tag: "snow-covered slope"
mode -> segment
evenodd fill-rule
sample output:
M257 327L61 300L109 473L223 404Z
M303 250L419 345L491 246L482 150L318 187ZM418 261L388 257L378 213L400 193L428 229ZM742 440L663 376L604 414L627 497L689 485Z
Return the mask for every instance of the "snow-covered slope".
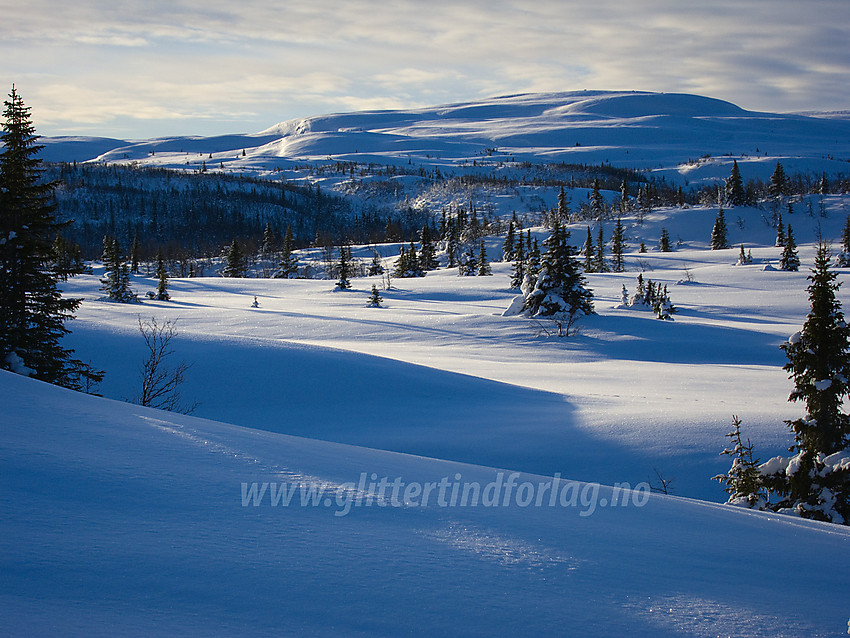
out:
M123 636L179 635L262 636L536 635L633 636L837 636L846 632L850 534L846 528L639 492L620 494L615 508L611 489L574 483L561 504L518 505L551 480L531 475L518 475L507 506L451 506L451 496L412 496L369 506L359 480L402 480L404 487L442 481L498 485L499 474L492 469L308 440L150 410L63 390L0 371L0 473L0 605L4 635ZM273 505L268 489L254 501L253 484L297 489L290 506ZM321 484L329 496L302 507L299 489ZM510 477L502 474L502 498Z
M695 95L634 92L585 91L563 93L518 95L424 109L389 111L370 111L312 117L280 123L256 135L238 135L207 138L181 137L120 144L104 152L103 143L93 144L89 159L196 168L204 161L212 168L260 174L276 169L288 169L302 162L350 161L458 168L474 161L545 161L612 165L664 171L668 179L690 180L729 175L725 160L712 172L712 162L693 163L704 156L736 158L752 165L749 175L768 176L777 158L782 158L787 169L846 174L850 155L850 121L841 118L750 112L724 101ZM64 146L80 159L79 141L47 140L52 158L61 157Z

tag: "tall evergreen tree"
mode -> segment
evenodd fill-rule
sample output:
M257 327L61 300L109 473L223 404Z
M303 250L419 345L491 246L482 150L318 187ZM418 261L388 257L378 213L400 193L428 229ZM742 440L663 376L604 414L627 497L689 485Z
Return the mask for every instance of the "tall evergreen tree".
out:
M293 232L291 226L287 226L287 229L282 244L278 266L278 271L273 275L277 278L290 278L297 273L298 267L298 259L294 252L295 246Z
M52 241L64 226L56 222L52 200L54 184L43 181L41 161L37 156L41 148L30 117L30 111L13 86L4 106L0 160L0 368L28 375L44 381L80 390L101 379L103 375L73 357L74 350L62 347L61 338L69 332L64 323L72 319L82 300L62 297L57 285L57 277L50 264L53 258Z
M436 256L436 248L433 242L430 226L426 223L423 227L420 233L420 244L419 263L421 270L426 271L435 270L440 266Z
M562 185L559 190L558 201L558 218L561 224L567 224L569 221L569 217L570 213L564 188Z
M225 265L222 271L223 277L238 278L245 277L246 265L245 257L242 249L238 241L234 239L229 247L225 251Z
M625 242L625 231L621 219L618 215L612 237L612 246L613 268L614 272L623 272L625 268L624 260Z
M587 230L587 234L585 242L582 247L581 253L584 257L584 271L587 273L595 272L595 265L594 260L596 252L590 228L588 225Z
M594 260L594 272L603 273L608 271L607 261L605 256L604 228L602 223L600 223L597 235L597 242Z
M505 241L503 245L503 261L515 261L516 239L516 231L514 221L510 219Z
M733 165L730 176L726 179L725 188L726 200L729 205L734 206L742 206L745 202L746 198L740 171L736 160L733 160Z
M105 236L104 241L103 261L106 273L101 281L101 288L106 294L107 300L123 303L132 303L137 301L137 296L132 290L130 284L130 274L129 266L123 261L119 242L115 237Z
M777 235L775 243L775 247L784 247L786 243L786 239L785 228L782 218L781 211L777 211Z
M794 381L795 388L789 397L789 401L804 401L805 417L786 422L794 433L795 445L790 449L798 454L780 471L764 478L768 488L784 497L773 509L792 509L802 516L846 524L850 523L850 469L843 464L833 462L833 456L847 449L850 444L850 417L841 410L850 393L850 329L846 323L836 294L840 286L836 273L829 270L830 254L826 245L819 244L808 288L811 309L801 331L792 336L782 347L788 359L785 369Z
M267 257L271 255L275 252L277 241L276 235L269 222L267 222L264 229L263 233L261 249L263 256Z
M780 261L780 269L784 271L791 271L795 272L799 270L800 262L797 252L796 245L790 223L787 228L786 242L783 251Z
M166 301L170 300L170 296L167 291L168 283L168 275L161 248L157 251L156 261L157 259L156 274L158 281L156 295L156 299L162 301Z
M527 233L527 273L533 277L537 277L540 271L541 265L541 255L536 236L532 241L530 230Z
M527 293L523 305L523 311L527 316L549 318L556 322L560 336L568 336L574 323L580 316L594 314L592 301L593 293L585 287L585 281L580 268L573 255L573 249L568 243L569 233L556 223L546 241L547 250L542 261L541 270L534 288Z
M138 233L135 233L131 249L130 258L130 272L134 274L139 274L140 246L139 242Z
M600 191L600 185L599 178L595 177L592 185L592 189L590 199L590 207L592 214L598 218L601 221L605 211L605 203Z
M837 265L840 267L850 267L850 215L848 215L845 221L845 224L842 233L842 250L837 259Z
M525 251L523 247L522 234L520 234L517 244L513 252L514 262L512 273L511 281L510 285L512 289L519 289L522 285L527 272L526 265L526 258Z
M725 220L725 216L723 208L721 207L716 218L711 237L711 250L719 250L729 248L730 246L727 236L728 231Z
M659 245L661 252L671 252L671 247L669 235L668 231L664 228L662 228L660 240Z
M780 162L777 162L774 172L771 176L768 188L768 192L771 197L778 199L783 196L788 194L789 188L788 179Z
M480 276L492 276L492 270L486 253L486 249L484 239L482 238L479 244L478 266L477 275Z
M351 289L350 279L352 275L351 248L345 244L339 247L339 258L337 264L337 268L338 279L336 283L336 288L342 290Z
M626 180L622 180L620 188L620 211L624 214L628 212L631 208L629 198L629 189Z

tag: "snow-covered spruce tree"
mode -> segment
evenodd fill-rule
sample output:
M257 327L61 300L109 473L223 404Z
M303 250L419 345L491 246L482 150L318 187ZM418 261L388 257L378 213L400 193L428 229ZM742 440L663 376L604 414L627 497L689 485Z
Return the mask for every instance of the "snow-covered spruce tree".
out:
M804 401L806 416L786 422L794 433L795 444L789 449L797 454L790 459L777 457L760 466L763 484L780 499L769 507L774 510L789 510L803 517L850 525L850 417L842 411L843 404L850 394L850 327L846 323L836 294L841 284L836 281L837 273L829 271L830 253L825 245L819 244L808 288L811 309L801 331L793 335L782 347L788 359L785 369L794 381L795 386L788 401Z
M725 214L723 208L721 207L716 218L712 232L710 245L712 250L718 250L730 248L727 236L727 227L725 219Z
M61 347L61 338L70 331L63 324L72 319L83 299L63 298L57 286L57 276L52 266L53 257L52 242L63 226L55 221L53 195L54 184L42 180L41 160L37 156L41 149L29 112L14 86L4 104L0 160L0 368L81 391L103 376L73 357L74 350Z
M741 206L745 204L746 198L742 179L738 165L736 160L733 160L733 164L730 175L725 182L725 198L729 206Z
M789 224L787 228L786 241L780 261L780 269L784 271L790 271L795 272L799 270L800 262L797 252L796 244L794 239L791 225Z
M585 242L581 249L581 253L584 257L584 271L587 273L595 272L594 262L595 254L595 249L589 225L587 228L587 237Z
M669 235L668 231L664 228L662 228L661 233L659 244L659 248L661 252L671 252L671 247Z
M436 248L433 242L431 229L429 225L425 224L422 229L420 235L420 239L419 266L422 271L429 271L439 269L439 263L436 256Z
M625 269L624 257L625 245L625 231L621 219L618 215L612 237L612 250L613 268L614 272L623 272Z
M608 271L607 261L605 258L605 253L604 230L603 225L600 223L597 235L597 243L594 261L594 272L603 273Z
M516 231L514 221L510 220L506 234L506 238L503 247L503 261L512 261L516 260L515 253L517 247L516 236ZM520 240L519 247L521 250L522 244Z
M277 243L277 237L269 222L267 222L263 232L262 243L261 247L262 255L267 258L274 254Z
M372 259L368 268L368 276L375 276L384 274L384 269L381 257L377 251L374 251Z
M590 196L590 209L592 214L601 222L605 212L605 202L600 191L601 186L598 177L595 177L592 186L592 190Z
M752 263L753 259L750 251L745 251L744 244L740 244L740 250L738 260L735 264L739 266L742 265L746 265Z
M225 265L222 271L223 277L238 278L245 277L246 266L245 259L242 249L235 238L231 245L224 250Z
M842 252L838 255L836 265L843 268L850 267L850 214L846 219L842 234Z
M475 276L478 270L479 262L478 258L475 254L471 246L469 246L462 254L459 259L458 270L460 276Z
M477 273L478 276L492 276L492 269L487 257L484 239L482 238L479 244L478 266Z
M558 194L557 211L558 220L562 224L567 224L569 221L570 212L564 188L565 187L561 186Z
M287 229L282 244L278 266L278 270L274 274L274 278L290 278L296 274L298 269L298 259L294 252L295 246L293 232L291 226L287 226Z
M381 307L383 299L380 295L378 290L375 284L372 284L371 289L370 295L366 304L370 307Z
M138 301L137 295L131 290L130 282L129 266L123 262L120 245L117 239L109 236L104 236L104 243L103 261L106 273L101 281L101 288L106 294L106 299L121 303L133 303Z
M392 274L396 277L401 278L408 278L424 276L425 274L420 265L420 261L414 244L411 241L409 248L401 247L399 256Z
M167 271L161 249L159 249L156 256L157 264L155 273L158 280L156 295L156 299L162 301L166 301L170 300L170 296L167 291L168 283L168 278Z
M533 287L525 295L521 312L528 316L549 319L555 322L559 336L569 336L573 331L574 324L581 316L593 314L592 292L585 287L585 281L579 265L573 255L573 248L568 244L569 232L556 223L545 243L547 249L542 260L540 272Z
M741 422L738 417L733 415L733 430L725 436L731 439L732 447L724 449L720 454L732 456L732 464L728 472L712 478L725 483L724 491L729 495L728 504L743 506L753 509L763 509L767 502L759 470L759 459L754 458L752 445L749 439L744 444L740 428Z
M346 244L339 247L339 258L336 265L338 279L336 283L336 289L343 290L351 289L350 279L352 275L351 250Z
M517 243L512 253L514 261L511 278L510 287L513 289L518 289L521 287L527 273L526 264L526 257L521 234L520 239Z
M786 242L785 227L782 218L781 211L777 211L777 235L775 243L775 247L784 247Z
M527 238L527 274L536 278L540 271L541 266L540 262L541 256L536 236L532 242L530 231L528 231Z

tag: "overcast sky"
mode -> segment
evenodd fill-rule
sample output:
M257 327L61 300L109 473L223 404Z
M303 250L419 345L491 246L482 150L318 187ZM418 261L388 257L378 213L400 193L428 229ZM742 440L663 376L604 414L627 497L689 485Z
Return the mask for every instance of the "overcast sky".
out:
M850 0L543 0L504 2L497 0L350 0L144 0L0 0L0 80L6 95L14 81L42 135L79 134L139 138L179 134L254 132L291 118L341 111L433 105L522 92L598 89L688 92L729 100L747 109L777 111L850 109Z

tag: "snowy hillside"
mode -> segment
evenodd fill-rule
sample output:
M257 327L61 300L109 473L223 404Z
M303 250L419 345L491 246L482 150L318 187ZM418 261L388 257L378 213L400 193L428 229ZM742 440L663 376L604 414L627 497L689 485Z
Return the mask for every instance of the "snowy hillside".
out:
M0 494L0 603L4 635L123 636L179 635L260 636L538 635L725 636L838 636L847 628L848 529L642 492L615 494L610 488L564 482L556 487L565 504L521 506L553 480L527 474L510 477L487 468L308 440L154 411L66 391L0 371L0 464L3 488ZM451 506L451 493L414 496L415 488L393 501L390 489L379 505L368 482L385 478L402 486L463 482L497 486L509 505ZM287 507L279 490L297 490ZM326 490L313 506L309 489ZM278 488L276 505L268 490ZM508 481L517 484L506 498Z
M87 154L79 138L46 139L48 160L92 160L199 169L205 162L209 169L261 175L280 170L299 173L305 163L346 162L406 165L464 172L476 164L560 162L597 165L604 164L657 171L669 180L695 182L727 176L732 157L746 164L745 173L766 178L779 157L789 171L847 173L850 154L850 122L844 118L825 118L808 115L749 112L722 100L692 95L633 92L584 91L580 92L508 96L475 102L404 111L370 111L310 117L281 123L257 134L213 137L182 137L130 142L93 140Z

